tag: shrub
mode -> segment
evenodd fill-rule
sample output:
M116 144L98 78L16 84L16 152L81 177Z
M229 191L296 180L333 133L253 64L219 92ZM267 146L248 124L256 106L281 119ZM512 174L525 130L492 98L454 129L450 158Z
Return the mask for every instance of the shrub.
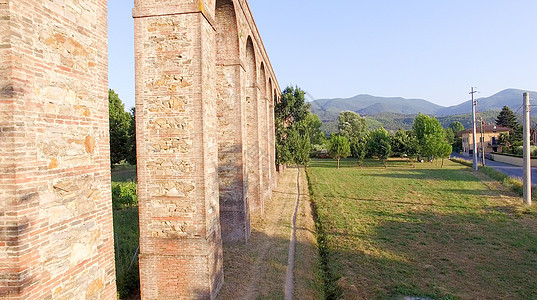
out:
M121 209L131 207L136 207L138 204L138 200L136 191L137 185L133 182L122 182L118 183L112 183L112 199L113 209Z

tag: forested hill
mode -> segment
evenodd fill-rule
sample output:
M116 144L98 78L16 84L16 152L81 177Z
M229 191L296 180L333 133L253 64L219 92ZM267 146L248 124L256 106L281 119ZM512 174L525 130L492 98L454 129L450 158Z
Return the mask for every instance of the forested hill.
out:
M452 122L459 121L467 128L471 125L471 101L467 101L458 105L447 107L443 107L422 99L389 98L366 95L360 95L345 99L321 99L311 102L311 111L319 116L324 123L323 128L326 134L337 131L337 118L341 111L354 111L365 117L369 128L374 129L382 126L389 130L410 129L416 114L421 113L435 116L445 128ZM492 123L503 106L507 105L515 112L521 113L522 95L525 91L514 89L506 89L492 96L478 99L478 118L482 118L486 123ZM532 99L537 97L537 92L529 92ZM537 116L537 109L532 111L532 116Z
M336 120L341 111L353 111L358 113L363 116L379 116L392 114L397 115L415 115L420 113L437 116L445 116L466 114L471 112L471 100L467 101L455 106L447 107L440 106L423 99L408 99L393 97L377 97L369 95L359 95L351 98L319 99L311 102L311 111L319 116L323 122ZM522 103L522 98L523 90L513 89L506 89L492 96L483 98L478 98L478 111L484 112L489 111L500 111L503 106L507 105L514 111L518 110ZM530 94L537 98L537 92L530 92ZM533 110L532 115L537 115L537 110Z

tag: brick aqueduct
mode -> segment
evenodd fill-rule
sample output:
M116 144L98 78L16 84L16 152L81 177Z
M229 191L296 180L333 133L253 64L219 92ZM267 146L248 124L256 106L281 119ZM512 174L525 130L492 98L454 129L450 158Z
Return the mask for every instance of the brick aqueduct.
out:
M281 92L246 0L134 0L136 76L136 116L140 226L140 256L141 293L143 299L213 299L224 282L222 241L245 242L250 235L250 214L261 214L276 182L273 105ZM116 299L110 175L108 117L107 0L0 0L0 201L0 299Z

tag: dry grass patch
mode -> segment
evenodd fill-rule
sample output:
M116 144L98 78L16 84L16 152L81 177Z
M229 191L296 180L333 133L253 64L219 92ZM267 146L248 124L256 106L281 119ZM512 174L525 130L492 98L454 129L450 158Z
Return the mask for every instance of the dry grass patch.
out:
M283 299L285 294L285 286L288 254L291 231L291 219L295 208L297 191L296 180L297 169L289 168L280 179L278 187L273 194L272 200L266 203L264 217L252 216L252 235L247 243L224 244L224 261L225 283L217 299ZM314 226L308 207L309 202L301 200L297 220L298 224L295 275L295 294L297 299L318 299L317 291L321 288L315 286L313 273L317 265L316 259L317 251L313 234ZM301 177L306 178L303 170ZM303 186L307 189L305 182Z

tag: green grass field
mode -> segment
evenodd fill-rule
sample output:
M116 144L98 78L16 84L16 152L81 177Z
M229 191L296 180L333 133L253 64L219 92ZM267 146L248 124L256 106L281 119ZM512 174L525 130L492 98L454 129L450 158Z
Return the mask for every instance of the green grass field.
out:
M118 294L120 299L127 299L131 294L136 293L139 289L139 276L138 255L135 256L137 248L139 244L139 232L138 209L136 206L129 208L114 210L113 214L114 232L116 275ZM135 185L136 179L136 167L128 165L121 165L116 167L112 171L112 186Z
M358 168L355 160L342 160L342 168L337 170L335 160L313 160L308 172L312 197L317 211L317 222L323 232L319 242L325 251L327 287L335 290L333 297L341 296L354 299L397 299L402 296L419 296L440 299L537 299L537 282L533 276L537 267L537 209L523 206L519 196L482 173L474 173L470 168L446 160L444 167L440 169L440 162L411 164L401 160L390 160L386 169L379 161L367 160L362 168Z

